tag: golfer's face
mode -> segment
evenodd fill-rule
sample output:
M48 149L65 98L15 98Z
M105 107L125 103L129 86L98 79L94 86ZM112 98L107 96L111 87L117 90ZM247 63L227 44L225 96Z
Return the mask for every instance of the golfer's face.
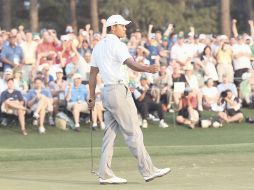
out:
M115 25L114 28L115 31L113 32L120 38L121 38L125 37L126 33L126 29L125 25Z

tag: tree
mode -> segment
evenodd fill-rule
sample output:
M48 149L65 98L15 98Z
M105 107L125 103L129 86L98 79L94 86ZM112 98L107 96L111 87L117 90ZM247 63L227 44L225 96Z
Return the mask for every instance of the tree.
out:
M97 0L90 0L90 13L91 21L92 29L96 32L100 31L99 30L99 25L98 21L99 23L98 12L98 4Z
M254 19L254 15L253 10L254 12L253 8L254 4L253 5L253 0L247 0L247 4L248 18L249 20L253 20Z
M71 23L75 33L77 33L77 16L76 11L77 13L76 8L76 0L70 0L70 5L71 19Z
M230 36L231 32L230 31L230 19L231 21L230 16L230 0L221 0L221 13L220 17L221 31L222 34L227 34L225 35Z
M39 26L39 22L38 7L38 0L30 0L30 27L32 32L38 32Z
M11 15L11 1L9 0L2 0L2 11L3 29L8 30L12 29L11 28L12 19L10 18L12 18Z

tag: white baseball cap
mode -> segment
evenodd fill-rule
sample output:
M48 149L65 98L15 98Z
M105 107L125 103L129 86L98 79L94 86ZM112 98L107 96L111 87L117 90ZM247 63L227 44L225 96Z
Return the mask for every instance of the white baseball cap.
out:
M120 25L128 25L131 21L126 20L120 15L113 15L109 17L106 21L106 27L107 27L119 24Z
M81 74L77 73L75 73L72 78L74 80L79 78L80 80L82 78Z

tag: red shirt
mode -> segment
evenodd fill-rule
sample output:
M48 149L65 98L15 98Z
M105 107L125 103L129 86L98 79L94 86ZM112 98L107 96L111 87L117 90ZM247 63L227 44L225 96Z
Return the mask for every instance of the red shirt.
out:
M56 48L54 44L54 43L47 42L43 42L37 46L37 51L36 49L37 58L39 54L44 53L46 54L42 56L39 61L39 65L41 65L45 63L49 63L47 62L52 61L54 65L55 64L56 54Z

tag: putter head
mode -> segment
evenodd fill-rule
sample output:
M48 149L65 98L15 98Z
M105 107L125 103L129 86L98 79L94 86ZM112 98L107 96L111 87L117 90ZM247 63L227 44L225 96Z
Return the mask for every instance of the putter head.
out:
M91 174L92 174L96 176L99 176L99 173L93 170L92 169Z

